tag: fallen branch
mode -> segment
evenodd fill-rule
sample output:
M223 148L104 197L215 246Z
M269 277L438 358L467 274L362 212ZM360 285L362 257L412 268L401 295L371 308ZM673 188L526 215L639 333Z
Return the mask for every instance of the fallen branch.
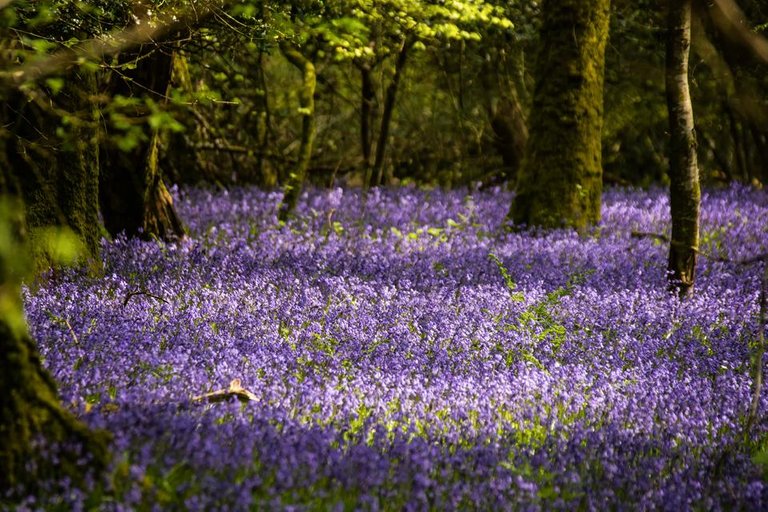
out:
M192 400L196 402L203 401L207 401L213 403L219 402L235 398L243 402L252 401L258 401L258 397L250 391L242 387L240 379L233 379L230 384L228 389L214 391L193 397Z

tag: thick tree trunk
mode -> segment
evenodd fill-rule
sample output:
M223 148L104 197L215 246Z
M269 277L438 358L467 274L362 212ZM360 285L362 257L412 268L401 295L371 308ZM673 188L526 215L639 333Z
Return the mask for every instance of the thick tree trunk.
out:
M147 238L176 239L184 236L183 226L174 208L172 199L165 186L158 164L158 147L160 134L157 129L146 126L144 132L146 140L140 142L130 151L121 150L114 140L108 140L102 145L100 186L101 208L106 228L113 236L123 232L130 236L140 236ZM172 49L151 45L139 48L136 53L121 55L119 64L135 62L135 68L114 73L110 81L110 92L112 96L118 95L129 97L148 95L156 103L164 102L170 83L173 66L173 54ZM139 106L133 114L137 119L148 114L146 108Z
M313 150L315 135L315 118L314 95L316 84L316 73L313 63L307 59L298 49L284 42L280 47L285 58L302 73L302 85L299 93L300 111L302 118L302 128L298 159L284 187L284 196L279 209L278 217L279 221L286 221L295 208L303 186L306 180L306 176Z
M69 477L75 485L84 483L88 473L105 468L108 458L108 436L104 433L90 431L60 404L54 381L42 365L34 344L27 331L21 299L21 278L46 262L31 263L35 240L24 240L28 226L33 235L41 228L67 226L76 234L92 258L97 254L99 234L98 213L96 127L88 95L92 93L93 76L83 75L67 80L80 85L77 90L66 88L50 98L41 89L29 88L25 96L17 92L2 96L1 119L6 130L0 141L0 223L16 236L11 244L0 246L0 391L0 488L5 492L0 501L12 500L34 494L38 485L47 479ZM66 109L72 116L70 120L71 136L59 138L55 129L62 124L56 109ZM32 214L25 220L22 214L24 201ZM45 100L33 99L39 93Z
M691 18L692 0L668 0L668 30L666 50L666 92L670 131L670 198L672 229L668 265L671 287L678 289L681 296L689 294L694 284L696 263L699 247L700 185L697 161L693 114L688 81L688 62L691 38Z
M406 65L408 53L414 42L406 38L403 42L396 61L394 73L392 80L388 86L385 94L381 121L376 148L375 158L371 172L370 186L376 186L382 184L383 180L383 172L391 122L400 81Z
M526 154L510 216L515 223L549 228L568 227L582 229L599 221L602 189L601 136L603 117L603 94L604 54L608 33L611 0L544 0L542 6L541 47L536 68L535 86Z
M9 92L0 109L0 115L7 133L3 145L3 157L6 177L0 194L8 194L20 197L26 206L31 245L36 264L42 268L49 265L38 241L38 233L47 228L64 226L70 228L82 243L85 258L97 256L101 234L98 205L98 114L91 97L96 91L95 77L89 73L77 72L67 79L67 85L55 95L49 95L43 89L31 88L23 92L17 91ZM68 134L61 138L56 129L62 125L61 111L70 114Z

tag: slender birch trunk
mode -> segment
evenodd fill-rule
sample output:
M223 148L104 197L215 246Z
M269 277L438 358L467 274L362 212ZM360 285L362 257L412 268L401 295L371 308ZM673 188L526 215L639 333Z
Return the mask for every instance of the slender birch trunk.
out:
M689 295L695 282L695 270L699 246L700 188L693 113L688 80L688 61L690 53L692 0L668 0L668 29L666 51L666 94L669 117L670 141L669 166L672 229L668 263L670 286L678 291L681 297Z

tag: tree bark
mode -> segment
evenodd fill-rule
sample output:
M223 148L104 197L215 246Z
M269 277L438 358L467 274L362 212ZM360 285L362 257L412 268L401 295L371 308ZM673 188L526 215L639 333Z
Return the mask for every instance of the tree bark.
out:
M360 64L358 67L361 74L361 114L360 118L361 124L361 145L364 175L370 172L371 162L372 134L371 127L371 123L373 115L373 107L375 103L375 92L372 74L372 67L368 64Z
M114 236L122 232L130 236L140 236L144 238L176 239L184 236L184 229L163 180L158 164L158 148L160 133L146 124L143 130L146 138L129 151L121 150L111 136L101 147L101 159L100 194L102 215L108 232ZM141 46L136 53L120 55L119 65L135 61L135 68L112 73L109 88L112 96L119 95L126 97L142 96L148 93L153 101L164 103L170 83L173 66L173 51L169 48L153 45ZM137 119L148 115L147 109L140 106L132 113Z
M94 259L98 253L101 231L98 206L98 112L91 99L96 92L96 80L92 73L76 71L67 79L65 87L54 95L42 88L31 87L24 91L14 90L7 93L0 109L0 119L5 128L2 155L5 178L0 194L17 196L22 199L27 211L27 224L30 229L30 243L34 261L39 268L50 266L38 235L43 229L63 226L71 229L80 241L85 259ZM56 131L67 118L69 132L63 137Z
M670 287L679 291L681 297L688 295L694 286L696 264L699 247L700 188L693 114L688 81L688 62L691 38L691 20L692 0L669 0L668 5L668 30L666 48L666 65L665 80L670 132L670 154L669 158L670 200L672 227L668 264Z
M601 136L603 118L603 94L604 54L609 28L610 0L544 0L542 7L541 46L536 67L532 110L529 120L529 137L515 199L510 210L510 217L515 223L548 228L571 227L581 230L599 221L602 189Z
M515 92L511 91L504 94L499 98L497 105L489 107L490 124L494 136L493 140L494 145L501 156L504 168L502 178L514 182L518 175L524 157L526 144L528 139L528 132L522 107Z
M264 52L260 50L258 61L258 67L255 78L257 82L257 89L255 109L255 122L253 126L258 147L258 153L261 155L267 155L270 139L269 135L270 129L270 115L269 92L265 70ZM257 171L261 186L268 188L272 188L276 186L278 181L277 173L272 169L268 169L266 165L266 158L263 156L259 156L257 162Z
M302 54L299 50L287 43L283 43L279 46L286 59L302 73L302 84L299 95L300 109L302 120L301 140L297 162L284 187L284 196L279 209L278 218L282 222L286 221L295 208L303 186L306 180L306 176L313 150L315 135L315 116L314 95L316 84L316 74L314 64Z
M375 158L371 172L370 186L377 186L382 184L383 176L383 172L391 122L400 81L406 65L409 50L413 44L411 40L406 38L402 43L395 65L394 74L392 80L388 86L385 94L381 122L376 148Z

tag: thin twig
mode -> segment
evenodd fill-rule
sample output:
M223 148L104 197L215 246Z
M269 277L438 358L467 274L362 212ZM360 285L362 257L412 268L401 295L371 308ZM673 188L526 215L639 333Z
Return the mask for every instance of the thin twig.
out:
M80 344L79 340L74 331L74 330L69 322L66 318L62 318L62 319L66 326L67 326L76 346L79 346Z
M132 297L140 295L144 295L155 299L164 303L168 304L168 301L162 297L151 293L146 290L136 290L134 291L130 291L127 293L123 303L123 307L127 306L128 303Z

